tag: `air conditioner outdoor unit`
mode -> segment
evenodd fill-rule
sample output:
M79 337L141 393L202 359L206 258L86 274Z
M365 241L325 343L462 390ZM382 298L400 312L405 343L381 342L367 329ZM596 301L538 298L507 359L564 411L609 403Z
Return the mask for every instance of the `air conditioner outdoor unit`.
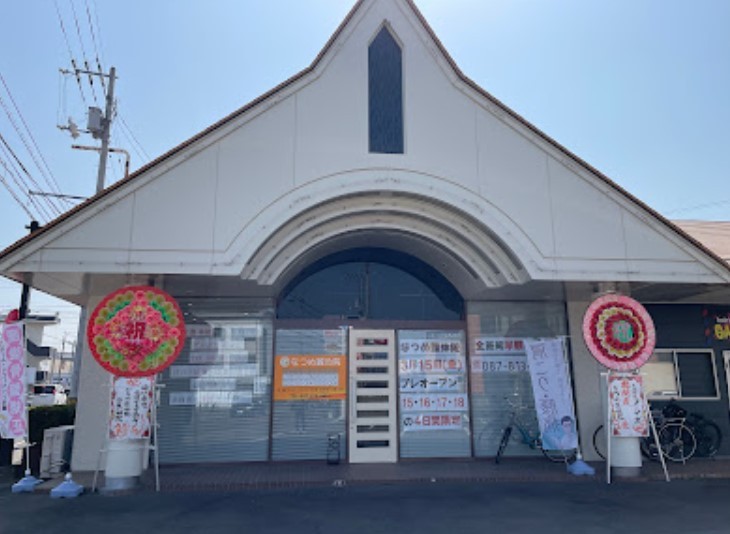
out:
M40 464L40 478L51 478L68 470L70 464L74 430L74 426L69 425L46 429L44 433Z

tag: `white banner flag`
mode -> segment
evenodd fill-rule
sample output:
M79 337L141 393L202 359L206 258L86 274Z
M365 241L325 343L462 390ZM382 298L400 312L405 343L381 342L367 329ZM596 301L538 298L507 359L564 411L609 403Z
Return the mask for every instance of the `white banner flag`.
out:
M22 322L2 325L0 333L0 435L6 439L27 437L28 431L26 400L24 330Z
M569 372L565 360L563 342L559 339L528 340L525 344L536 408L543 446L546 450L564 450L577 448L577 437L574 410L572 400Z

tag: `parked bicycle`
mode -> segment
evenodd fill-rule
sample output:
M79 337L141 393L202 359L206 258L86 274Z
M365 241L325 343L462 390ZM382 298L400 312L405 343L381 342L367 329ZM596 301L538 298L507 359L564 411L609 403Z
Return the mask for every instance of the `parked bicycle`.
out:
M693 429L695 434L697 445L695 452L695 456L700 457L714 457L718 452L722 443L722 433L718 425L714 422L697 413L690 413L687 417L686 423Z
M670 461L683 463L690 459L695 454L697 442L694 432L686 422L686 411L684 415L679 414L665 415L662 410L652 410L652 415L655 421L657 437L654 436L654 429L650 428L648 437L641 439L640 444L642 452L646 457L652 460L659 460L659 450L657 446L657 441L664 457Z
M685 462L695 456L702 457L713 457L718 451L722 441L722 434L717 424L698 413L689 413L673 399L660 410L651 410L657 430L658 440L663 454L666 459L676 462ZM652 460L659 461L659 456L653 430L650 429L650 435L641 439L640 443L642 454ZM603 425L600 425L593 434L593 443L595 451L601 458L605 459L606 438Z
M511 440L515 441L532 449L541 451L543 455L551 461L556 462L570 463L575 459L576 453L575 449L565 450L552 450L544 448L539 429L535 428L535 424L527 424L524 418L526 410L525 407L518 404L509 397L505 397L505 401L509 404L511 411L509 423L505 428L502 435L495 459L495 463L500 463L502 457Z

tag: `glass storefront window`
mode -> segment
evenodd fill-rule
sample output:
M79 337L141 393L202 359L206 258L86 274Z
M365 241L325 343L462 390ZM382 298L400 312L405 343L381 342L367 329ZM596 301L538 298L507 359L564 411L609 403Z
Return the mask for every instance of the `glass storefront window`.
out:
M565 335L567 327L563 302L470 302L467 307L469 332L471 403L473 422L473 447L475 457L495 456L503 431L508 423L511 411L510 403L520 408L523 420L536 432L538 428L531 382L524 342L530 338L546 338ZM532 455L540 453L525 447L508 447L505 455Z
M436 269L413 257L396 251L383 249L353 249L329 256L310 266L285 289L278 304L277 315L278 319L318 319L322 318L400 320L436 320L449 321L460 320L463 316L463 300L453 286Z
M340 461L346 459L347 345L347 329L319 330L279 329L276 333L276 353L274 365L274 389L272 460L301 460L334 459L327 456L334 453ZM339 446L339 452L328 450L335 441Z
M271 308L254 307L243 299L178 299L186 319L187 338L184 349L177 361L160 375L159 380L163 386L158 416L160 427L158 435L161 463L243 461L262 461L268 459L270 407L272 316Z
M399 330L398 335L398 366L400 417L400 457L405 458L453 457L465 457L470 455L469 409L464 331L416 330Z

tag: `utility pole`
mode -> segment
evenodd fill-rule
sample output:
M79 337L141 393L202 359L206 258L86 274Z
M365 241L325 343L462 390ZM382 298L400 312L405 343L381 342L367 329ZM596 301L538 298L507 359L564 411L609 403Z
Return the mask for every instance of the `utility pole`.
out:
M78 69L72 71L60 70L64 73L77 75L81 73L108 78L109 84L106 96L106 102L104 115L100 117L100 110L96 108L89 108L89 119L85 133L91 133L94 138L101 140L99 165L97 178L96 193L100 193L104 188L108 156L109 152L115 150L109 148L110 133L114 110L114 89L116 78L116 67L111 67L109 73L87 71ZM75 350L71 389L71 396L76 398L80 373L86 328L87 310L88 304L81 306L77 338ZM69 130L74 139L78 136L80 131L70 118L68 126L59 126L59 128ZM82 290L84 295L88 296L90 288L90 282L89 273L84 273L82 281ZM90 147L74 146L71 148L87 149L94 149Z
M73 146L71 148L81 148L100 151L100 157L97 178L96 193L101 192L104 188L108 154L112 151L122 151L118 149L110 149L109 145L110 139L110 133L114 110L114 90L116 78L116 67L111 67L109 73L99 72L79 69L69 70L61 69L60 72L64 74L72 74L76 76L83 74L108 78L109 83L106 96L105 110L103 116L100 109L95 107L89 107L89 118L86 130L80 129L70 117L67 126L58 125L60 129L69 131L74 139L78 138L80 133L91 133L94 138L100 140L102 145L98 148Z
M27 317L29 309L30 293L30 285L26 280L22 285L20 304L18 312L19 314L19 319L23 320ZM41 227L37 221L33 220L27 228L28 228L31 234L38 230Z
M105 114L102 120L103 124L101 135L101 145L100 158L97 181L96 194L104 189L105 178L109 148L110 133L114 103L113 99L116 74L115 67L111 67L109 74L109 86L106 97L106 105Z

